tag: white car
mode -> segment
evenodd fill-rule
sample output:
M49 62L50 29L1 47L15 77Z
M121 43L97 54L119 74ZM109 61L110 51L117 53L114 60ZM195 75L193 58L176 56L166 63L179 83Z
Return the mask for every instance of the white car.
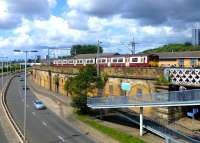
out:
M35 100L34 103L33 103L35 108L39 110L46 109L46 107L43 103L43 102L39 100Z

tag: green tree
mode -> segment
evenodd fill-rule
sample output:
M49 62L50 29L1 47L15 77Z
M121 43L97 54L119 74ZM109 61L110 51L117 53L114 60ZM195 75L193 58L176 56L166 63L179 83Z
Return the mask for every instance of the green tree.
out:
M95 88L101 89L104 87L106 78L103 76L97 77L96 70L95 66L91 65L87 65L87 66L81 68L77 76L69 78L65 83L65 90L69 92L72 96L72 106L77 109L82 113L87 113L88 109L87 104L87 99L88 93L93 91Z
M74 56L78 54L88 54L97 53L97 48L98 50L97 45L73 45L70 52L72 57L73 56ZM99 49L100 54L101 53L103 52L103 48L101 46Z

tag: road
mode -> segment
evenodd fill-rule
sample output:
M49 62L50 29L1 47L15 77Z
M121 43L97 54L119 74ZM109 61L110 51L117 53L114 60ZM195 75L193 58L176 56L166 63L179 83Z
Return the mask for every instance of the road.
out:
M81 133L76 129L62 120L52 112L48 109L44 110L36 110L33 105L33 101L37 99L29 89L27 92L27 137L30 143L95 143L86 135ZM19 126L22 131L23 129L23 120L24 92L23 88L24 84L24 81L20 81L22 77L16 77L12 81L7 93L7 103L12 115Z
M1 122L1 117L0 119L0 141L4 143L8 143L8 141L3 130L2 125L3 122ZM0 90L2 90L2 80L2 76L0 76ZM4 86L6 81L8 78L8 76L4 76L3 81L4 84L3 85ZM0 116L3 116L1 112L3 112L2 110L0 113ZM3 110L1 107L0 109Z

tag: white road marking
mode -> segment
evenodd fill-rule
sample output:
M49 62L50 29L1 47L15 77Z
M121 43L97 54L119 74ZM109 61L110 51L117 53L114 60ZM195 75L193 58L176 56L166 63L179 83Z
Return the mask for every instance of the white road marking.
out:
M31 113L35 116L36 116L36 113L34 112Z
M45 126L47 126L47 123L43 121L42 124Z
M63 137L62 136L58 136L58 137L63 143L65 141Z

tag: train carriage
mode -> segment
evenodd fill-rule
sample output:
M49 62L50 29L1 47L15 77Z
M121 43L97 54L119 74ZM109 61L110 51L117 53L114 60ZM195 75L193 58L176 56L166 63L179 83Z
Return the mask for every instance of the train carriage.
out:
M129 55L131 54L118 55L112 54L114 55L100 55L97 62L96 54L85 54L85 58L83 53L81 56L77 56L74 58L67 59L61 60L54 60L53 65L58 66L72 66L76 67L85 66L87 65L99 63L99 66L102 67L147 67L158 66L158 62L159 58L158 55L152 54L139 54Z

